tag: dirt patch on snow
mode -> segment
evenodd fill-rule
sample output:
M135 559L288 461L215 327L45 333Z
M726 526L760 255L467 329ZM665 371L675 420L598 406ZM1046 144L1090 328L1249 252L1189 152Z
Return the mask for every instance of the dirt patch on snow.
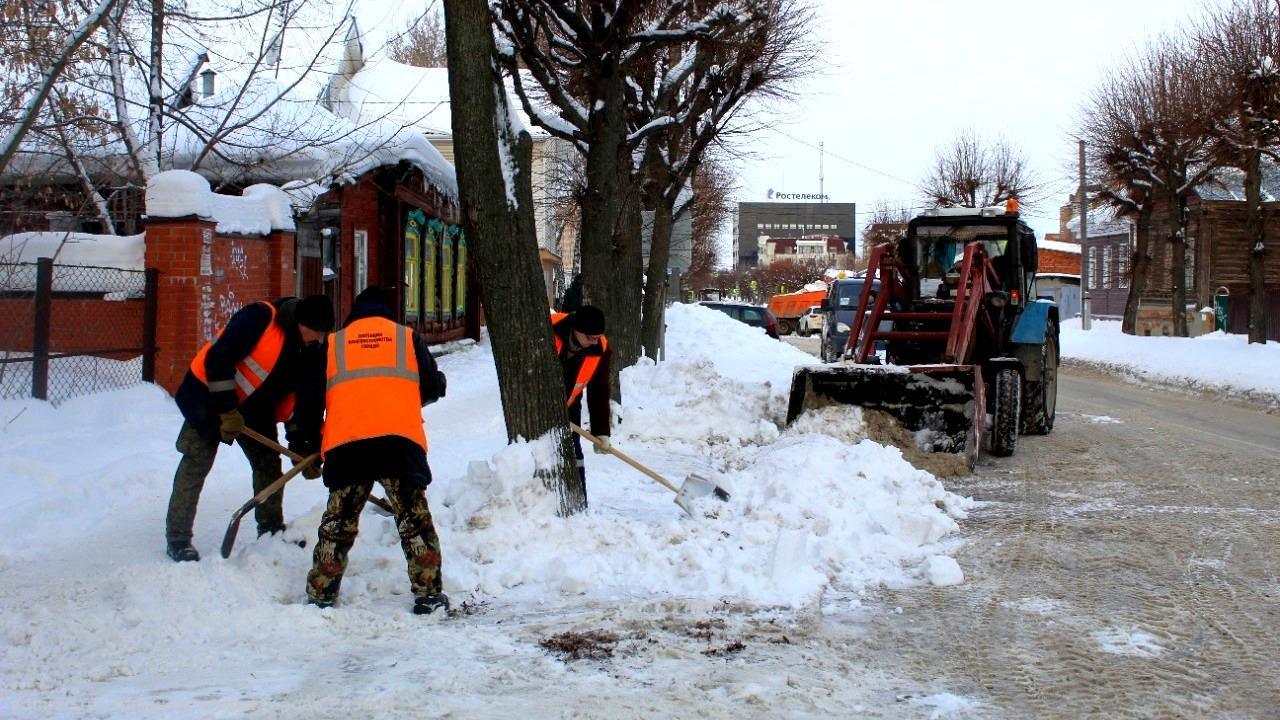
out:
M904 458L914 466L938 477L960 477L968 475L972 472L963 453L929 452L920 449L916 442L913 434L902 425L898 419L887 413L878 410L862 409L862 418L867 436L873 440L882 444L897 447L902 451Z

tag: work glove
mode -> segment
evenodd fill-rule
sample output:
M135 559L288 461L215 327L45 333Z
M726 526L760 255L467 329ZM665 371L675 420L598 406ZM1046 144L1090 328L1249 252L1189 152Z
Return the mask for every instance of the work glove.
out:
M304 478L309 479L319 479L322 475L322 461L318 459L317 460L308 465L301 473Z
M611 446L611 442L609 436L598 436L597 438L598 442L593 444L593 447L596 454L610 454Z
M219 415L221 421L220 426L220 433L223 442L230 444L245 429L245 421L241 413L236 408Z

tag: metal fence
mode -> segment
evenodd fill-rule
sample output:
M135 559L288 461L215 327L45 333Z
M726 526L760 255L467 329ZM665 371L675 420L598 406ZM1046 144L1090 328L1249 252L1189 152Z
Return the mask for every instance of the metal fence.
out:
M154 379L158 272L87 266L55 265L51 259L42 258L36 263L0 263L0 398L34 397L57 403L74 396L123 387Z

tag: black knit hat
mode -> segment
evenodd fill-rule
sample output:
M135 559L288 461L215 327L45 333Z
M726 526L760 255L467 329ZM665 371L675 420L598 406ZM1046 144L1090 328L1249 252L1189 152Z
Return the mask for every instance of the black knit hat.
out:
M335 312L331 301L327 295L311 295L298 301L295 310L295 318L298 324L319 332L329 332L333 330L335 319Z
M377 285L370 285L363 290L355 297L355 305L366 304L377 304L392 310L396 305L395 296L391 289Z
M586 335L599 335L605 332L605 316L599 308L589 305L584 305L570 315L573 329Z

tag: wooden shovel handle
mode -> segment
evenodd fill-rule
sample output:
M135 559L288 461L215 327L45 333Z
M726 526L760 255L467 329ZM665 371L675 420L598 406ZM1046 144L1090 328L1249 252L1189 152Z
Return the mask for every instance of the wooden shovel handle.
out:
M272 450L291 459L296 463L300 463L304 459L302 455L294 452L258 432L247 427L242 430L242 433ZM394 516L394 511L388 501L375 495L371 494L368 500L386 512Z
M678 488L661 476L610 445L607 451L674 492L679 493ZM600 439L586 431L575 423L570 423L571 429L597 446L601 444Z
M277 442L246 426L242 431L243 434L256 441L268 448L296 462L301 461L304 457L281 445Z

